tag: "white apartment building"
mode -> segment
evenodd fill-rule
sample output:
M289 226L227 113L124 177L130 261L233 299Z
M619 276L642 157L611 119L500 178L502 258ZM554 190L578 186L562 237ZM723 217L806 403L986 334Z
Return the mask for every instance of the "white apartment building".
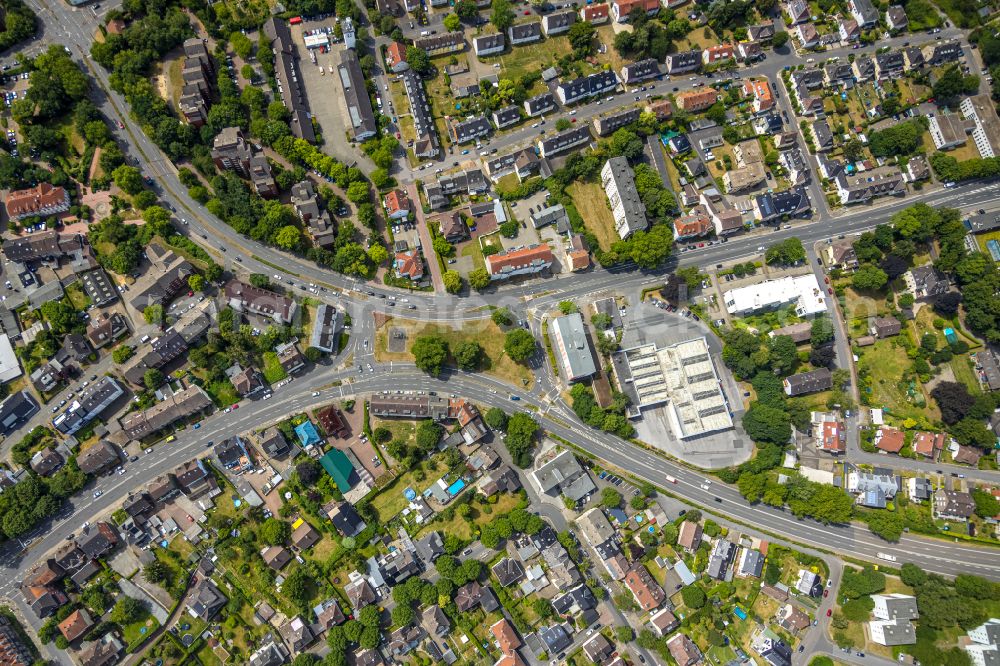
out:
M634 174L625 157L615 157L608 160L601 172L603 186L609 201L618 235L624 240L636 231L645 230L648 226L645 213L646 209L639 196L634 181Z
M971 136L982 158L988 158L1000 155L1000 119L995 110L989 94L978 94L964 99L961 103L960 109L966 119L971 120L975 123Z

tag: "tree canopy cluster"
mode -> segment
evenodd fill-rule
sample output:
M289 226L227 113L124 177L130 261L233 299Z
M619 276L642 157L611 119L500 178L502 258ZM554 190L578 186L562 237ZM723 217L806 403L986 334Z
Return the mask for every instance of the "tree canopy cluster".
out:
M570 392L573 410L580 419L589 425L612 433L627 439L634 435L634 428L624 414L628 404L628 399L624 394L616 393L612 404L606 408L601 408L597 403L592 389L584 383L575 383Z
M886 157L910 155L919 149L922 141L921 137L925 129L924 118L914 118L883 129L870 132L868 137L869 145L873 155L877 157Z

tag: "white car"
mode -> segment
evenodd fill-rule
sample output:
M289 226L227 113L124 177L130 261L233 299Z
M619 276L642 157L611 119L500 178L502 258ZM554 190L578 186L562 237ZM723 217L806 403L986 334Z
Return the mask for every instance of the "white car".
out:
M103 495L103 491L102 490L98 490L93 493L93 498L96 499Z
M315 392L312 392L312 397L317 397L321 394L317 391L313 391Z
M145 451L146 454L150 454L154 451L153 450L150 446L150 448L147 448Z

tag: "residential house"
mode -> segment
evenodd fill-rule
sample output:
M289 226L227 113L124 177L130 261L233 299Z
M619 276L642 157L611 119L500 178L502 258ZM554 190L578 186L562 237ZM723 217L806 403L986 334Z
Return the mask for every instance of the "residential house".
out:
M694 666L702 661L702 653L696 645L686 634L678 633L668 640L666 645L675 662L680 666Z
M819 34L813 23L801 23L796 25L794 30L802 48L807 49L813 48L819 45Z
M493 123L498 130L518 123L521 119L520 109L515 105L511 105L492 112L492 117Z
M424 277L424 265L422 257L417 249L413 249L395 253L394 266L394 270L397 278L407 278L414 281L418 281Z
M539 273L551 267L554 259L551 249L548 245L533 245L521 249L511 250L488 256L486 260L487 268L492 280L503 280L522 275L531 275Z
M652 16L659 12L660 6L659 0L612 0L611 5L611 12L615 22L624 23L628 22L631 12L637 9L640 9L645 12L647 16Z
M668 54L665 59L665 63L668 74L673 75L681 74L697 70L702 66L702 52L698 50L687 51Z
M917 301L927 301L947 292L950 285L947 277L932 265L928 264L914 268L903 275L904 282L907 290Z
M86 608L81 607L69 614L65 619L58 623L58 628L60 632L67 641L71 643L85 634L88 630L94 626L94 622Z
M459 122L452 123L451 128L451 133L453 141L458 145L478 140L489 135L492 131L492 127L487 119L483 116L469 118Z
M279 633L293 655L304 651L314 641L316 637L312 630L312 625L300 616L295 616L279 627Z
M535 117L554 109L557 108L555 97L551 92L546 92L530 98L524 101L525 113L530 117Z
M665 607L659 610L650 617L649 622L655 634L662 638L666 636L679 626L680 622L669 608Z
M742 90L745 97L753 97L752 106L755 113L759 114L769 111L775 107L775 99L768 80L765 78L757 78L755 79L749 79L744 82Z
M712 65L734 59L736 50L734 44L721 44L711 46L703 50L702 55L702 61L705 66Z
M720 98L718 92L711 88L706 89L702 89L686 91L675 96L675 102L679 108L690 113L696 113L707 109L717 102Z
M692 521L683 521L678 534L678 539L677 544L682 548L691 552L696 551L701 544L702 536L702 528L700 523Z
M531 22L516 24L509 27L507 31L508 36L512 45L515 46L532 43L541 40L543 35L541 21L531 21Z
M954 521L964 521L971 517L975 511L975 503L970 493L965 492L948 490L941 488L935 492L932 505L933 515L938 519Z
M861 29L856 20L852 19L842 19L839 23L838 32L841 42L855 42L861 37Z
M866 203L874 198L884 196L901 196L905 194L905 187L900 171L894 167L880 167L869 171L848 175L844 173L839 174L835 180L838 195L842 204Z
M887 52L877 53L875 57L875 73L878 81L883 81L902 77L905 67L904 57L902 51L885 51Z
M795 374L785 378L783 382L785 393L790 396L795 396L827 390L832 388L832 374L827 368L820 368L807 372Z
M860 26L864 29L872 28L879 22L879 11L876 9L871 0L848 0L848 8L851 14Z
M403 190L397 189L393 189L385 196L384 205L386 213L389 219L394 220L405 220L409 216L412 209L412 205L407 194Z
M900 334L902 323L892 315L883 317L874 317L871 322L869 329L870 334L878 338L891 337Z
M940 432L935 433L927 432L918 432L913 435L912 446L914 453L934 460L943 449L947 438L945 434Z
M228 600L209 577L200 577L187 597L188 613L193 616L207 622L211 621L226 604Z
M872 641L880 645L891 647L901 645L911 645L916 643L915 628L909 620L873 620L868 623L868 632Z
M562 34L568 32L570 28L577 18L576 10L572 8L550 13L542 17L542 27L547 37Z
M631 85L660 76L661 74L657 60L653 58L648 58L624 65L621 70L621 79L624 84Z
M906 30L908 27L908 18L902 5L892 5L887 8L885 15L886 24L890 31L899 32Z
M581 19L594 25L606 23L610 20L610 6L606 3L598 3L600 4L587 5L583 6L580 11Z
M874 606L872 613L875 618L881 620L895 620L899 619L910 620L915 620L919 618L916 597L899 593L888 593L886 594L875 594L871 596Z
M556 94L561 104L568 105L613 91L618 88L620 82L615 72L610 70L604 70L570 81L560 82L556 88Z
M291 324L297 310L297 303L291 298L233 279L224 286L224 294L227 302L234 310L269 318L280 324Z
M386 49L385 56L386 64L390 71L397 73L404 71L410 67L406 59L406 45L400 42L392 42Z
M956 40L949 41L935 42L923 47L922 52L925 62L928 66L935 67L947 64L958 60L963 57L963 53L961 43Z
M785 11L789 17L793 26L808 20L811 16L810 8L805 0L791 0L785 3Z
M464 34L461 30L434 35L424 36L414 39L413 43L415 47L425 51L430 56L434 56L457 52L463 50L465 45L464 40Z
M472 43L474 51L478 57L484 57L497 54L502 53L506 47L506 42L504 33L491 33L493 34L482 35L474 38Z
M642 563L636 563L626 574L624 581L640 608L646 613L659 607L666 598L666 593L652 577Z

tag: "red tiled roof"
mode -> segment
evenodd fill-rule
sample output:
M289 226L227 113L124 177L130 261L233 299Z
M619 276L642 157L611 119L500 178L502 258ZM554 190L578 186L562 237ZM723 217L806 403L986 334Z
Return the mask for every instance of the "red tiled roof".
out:
M705 90L693 90L679 95L675 98L681 108L687 110L706 108L714 104L718 97L718 92L712 88Z
M586 250L575 250L568 253L568 255L570 262L570 270L573 271L583 270L587 268L591 265L589 254Z
M883 427L879 428L876 434L876 447L881 450L892 453L898 453L904 445L905 436L903 432L894 428Z
M681 237L701 235L708 232L712 227L711 222L707 215L694 214L677 218L674 222L675 230L675 237Z
M503 654L510 654L522 645L522 642L515 631L512 625L504 618L490 626L490 631L496 639Z
M669 99L664 99L651 103L649 106L649 110L656 115L657 119L663 119L672 115L673 107Z
M703 55L708 58L708 62L711 63L727 59L733 58L734 54L735 48L732 44L722 44L709 47L704 50Z
M386 59L387 65L391 68L397 64L402 62L406 62L406 49L405 45L399 42L394 42L386 48Z
M487 257L487 266L490 274L498 274L505 268L515 268L528 265L535 261L550 262L554 261L553 253L548 245L541 245L534 247L529 247Z
M78 609L65 618L58 626L59 629L67 641L71 642L83 635L89 628L93 626L93 622L85 609Z
M385 206L389 214L392 215L403 210L408 211L411 209L410 202L406 193L401 190L392 190L385 196Z
M743 88L744 94L755 98L762 109L767 109L772 107L774 103L774 97L767 79L752 79L745 82Z
M424 273L424 267L422 259L416 249L414 249L403 252L396 253L395 258L395 264L396 272L401 276L405 276L415 280L421 278Z
M660 6L659 0L618 0L612 4L617 6L617 10L618 16L625 17L636 7L640 7L647 13L657 10Z
M917 432L914 436L912 444L914 452L929 458L933 458L938 452L942 450L946 439L944 433Z
M50 183L41 182L36 187L9 192L6 202L6 207L9 217L13 217L36 212L48 207L58 205L66 200L66 192L63 187L53 187Z
M610 14L610 8L608 4L604 3L586 6L582 9L581 15L584 21L602 20L608 18Z
M846 444L844 426L841 422L825 422L822 424L821 437L819 444L820 450L842 452L846 450Z

